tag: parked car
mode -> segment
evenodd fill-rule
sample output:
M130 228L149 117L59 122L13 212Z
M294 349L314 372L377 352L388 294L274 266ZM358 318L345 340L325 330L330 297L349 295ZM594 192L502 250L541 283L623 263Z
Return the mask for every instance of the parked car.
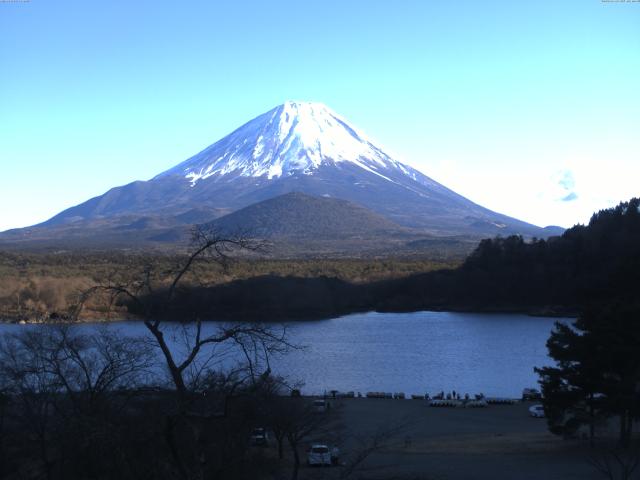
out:
M328 407L328 403L326 400L322 399L317 399L313 401L313 411L320 413L323 413L327 411Z
M537 404L535 405L534 405L529 408L529 412L530 416L537 418L544 418L545 414L543 405Z
M523 388L522 399L523 401L530 400L538 400L542 398L540 391L534 388L525 388L524 390Z
M260 427L253 429L250 439L251 445L260 446L264 446L268 444L268 434L265 428Z
M332 459L330 450L327 445L319 444L315 444L311 446L308 452L307 462L309 466L328 466L332 465Z

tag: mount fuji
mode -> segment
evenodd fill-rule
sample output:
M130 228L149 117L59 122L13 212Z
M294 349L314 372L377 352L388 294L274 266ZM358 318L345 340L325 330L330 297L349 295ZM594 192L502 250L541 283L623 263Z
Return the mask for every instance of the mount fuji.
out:
M558 233L558 228L545 229L489 210L465 198L411 167L395 159L341 116L319 103L289 101L257 117L185 161L147 181L138 181L118 187L62 212L40 225L12 232L14 236L36 238L47 230L87 232L94 228L110 228L113 232L130 229L156 231L188 224L209 222L253 204L293 192L315 197L345 200L371 211L401 228L433 236L466 236L476 238L500 234L516 234L543 237Z

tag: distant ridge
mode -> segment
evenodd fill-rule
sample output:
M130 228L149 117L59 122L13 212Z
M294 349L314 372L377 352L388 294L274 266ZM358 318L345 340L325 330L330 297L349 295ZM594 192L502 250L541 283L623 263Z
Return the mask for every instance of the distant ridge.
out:
M322 104L309 102L287 102L255 118L192 157L146 181L138 181L118 187L62 212L39 225L0 234L0 241L29 242L44 240L65 242L71 238L80 246L83 241L136 246L149 240L167 242L183 237L175 232L190 225L205 223L261 202L293 192L317 198L341 199L369 211L357 221L352 207L341 213L352 219L333 230L330 211L337 209L337 203L326 202L321 205L328 211L322 214L318 201L300 197L295 211L299 213L311 208L316 219L296 217L302 229L297 233L313 231L312 221L321 222L326 228L317 230L317 235L345 237L348 225L353 231L347 235L364 235L366 228L407 228L424 236L479 238L516 234L542 238L560 234L563 230L556 227L543 228L494 212L472 202L409 166L393 158L344 118ZM279 215L284 219L285 210L278 203L261 207L270 208L276 218L267 219L265 211L252 208L241 213L251 217L241 221L238 215L227 218L224 223L248 223L270 235L293 235L295 222L285 222L278 227Z

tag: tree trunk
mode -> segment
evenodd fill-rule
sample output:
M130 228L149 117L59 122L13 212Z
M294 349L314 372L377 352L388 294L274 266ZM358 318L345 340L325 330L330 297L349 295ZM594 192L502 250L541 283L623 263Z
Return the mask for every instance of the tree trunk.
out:
M47 440L43 438L40 438L40 454L46 474L46 479L51 480L52 478L52 463L48 457Z
M590 448L593 448L594 444L595 428L595 417L593 403L593 395L590 395L589 412L590 417L589 430L589 444Z
M284 439L282 437L276 436L276 438L278 446L278 456L280 460L282 460L284 456L283 447L283 441Z
M294 467L292 473L292 480L297 480L300 464L300 460L297 446L297 442L293 442L290 438L289 442L293 453L294 459Z
M628 422L629 413L626 409L620 413L620 434L619 443L622 448L628 448L630 441L630 437L629 433Z
M195 480L202 480L204 477L204 473L206 462L206 446L203 440L202 429L198 424L198 420L195 421L189 418L185 418L185 420L188 424L190 428L189 428L194 440L195 451L194 453L195 459L193 471L191 478Z
M169 416L165 416L165 422L164 435L172 457L179 472L183 480L188 480L189 476L180 456L176 443L175 434L175 426L174 419Z
M156 326L147 321L144 322L146 327L155 338L165 358L168 369L177 391L182 399L187 394L187 388L183 378L182 373L174 361L173 356L167 344L162 331Z
M0 476L4 477L5 469L5 451L4 444L5 430L4 428L5 410L4 406L6 401L6 397L2 394L0 394Z

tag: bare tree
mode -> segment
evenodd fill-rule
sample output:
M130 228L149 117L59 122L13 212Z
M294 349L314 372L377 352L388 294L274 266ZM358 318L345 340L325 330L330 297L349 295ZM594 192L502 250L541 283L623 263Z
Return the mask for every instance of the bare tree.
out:
M364 465L366 461L370 456L387 448L397 442L398 435L406 430L410 424L410 420L406 419L397 423L387 427L379 429L372 434L368 435L354 435L353 438L351 453L340 473L339 479L346 479L351 477L357 473L362 473L365 469Z
M144 325L153 337L164 358L168 372L177 392L182 396L186 396L189 390L186 376L195 363L200 354L208 347L230 343L238 347L246 361L247 368L255 374L259 364L268 366L270 355L283 352L292 346L287 341L284 327L278 330L254 323L232 324L221 326L213 332L204 334L200 316L193 318L193 324L183 329L184 345L188 347L182 358L177 358L168 341L162 315L172 307L183 280L198 260L213 261L226 270L231 258L231 254L237 250L258 251L262 250L262 245L251 241L242 236L224 236L213 230L200 227L195 227L192 237L193 249L184 262L171 272L166 272L170 278L167 289L156 289L154 282L155 273L152 265L146 265L138 278L133 278L128 282L108 283L95 286L84 292L75 312L75 319L79 316L85 301L93 295L101 292L110 294L113 302L119 299L124 299L132 304L143 316Z
M92 335L80 334L74 327L67 325L48 326L44 325L7 336L0 341L0 377L7 390L14 441L23 442L23 449L18 445L13 447L29 455L34 454L30 446L35 440L38 462L23 461L36 465L44 477L50 479L55 478L54 467L60 476L65 476L65 465L78 469L82 463L90 465L87 459L96 451L95 445L110 444L116 437L112 419L123 411L150 363L151 354L133 339L124 343L110 331L98 330ZM128 394L121 394L125 386Z
M325 415L314 411L312 404L304 399L290 398L288 406L288 424L284 426L286 433L285 435L293 454L294 463L292 473L292 480L297 480L300 466L300 447L303 441L320 428L326 421Z
M4 477L6 461L6 447L5 443L6 433L6 424L7 406L9 403L9 387L6 383L6 379L0 376L0 477Z
M197 313L193 314L190 323L179 326L177 330L163 321L167 313L175 310L184 280L199 261L211 261L226 269L235 251L258 251L263 247L242 236L224 236L213 230L199 227L193 230L192 251L183 262L170 272L157 273L152 265L146 265L138 275L128 281L116 281L112 278L104 284L94 286L83 294L75 316L79 316L84 302L93 295L100 294L110 295L112 303L124 300L142 315L144 325L160 351L170 379L177 394L177 410L165 417L164 436L181 479L198 479L203 477L206 469L205 414L201 411L195 411L200 389L216 366L218 373L226 367L220 363L225 353L233 352L237 361L227 378L228 382L223 390L227 399L235 393L241 385L254 384L264 372L270 372L270 356L284 352L293 346L287 341L285 328L275 328L256 323L229 323L210 329L204 325ZM183 348L176 349L171 337L178 337ZM185 449L182 445L191 445L190 449Z
M55 410L54 406L57 399L58 385L56 379L48 373L39 355L33 355L32 343L30 335L4 337L0 346L0 373L7 386L7 393L15 402L15 416L22 431L31 438L36 446L34 450L47 479L51 479L53 465L51 435Z
M269 402L268 406L269 410L267 414L266 423L273 433L277 444L278 457L281 461L284 457L284 444L286 440L288 431L290 427L291 420L289 415L290 413L288 402L282 399L275 397Z
M637 447L625 450L617 449L591 454L588 459L588 463L605 478L612 480L630 480L634 478L634 474L640 465L640 451Z

